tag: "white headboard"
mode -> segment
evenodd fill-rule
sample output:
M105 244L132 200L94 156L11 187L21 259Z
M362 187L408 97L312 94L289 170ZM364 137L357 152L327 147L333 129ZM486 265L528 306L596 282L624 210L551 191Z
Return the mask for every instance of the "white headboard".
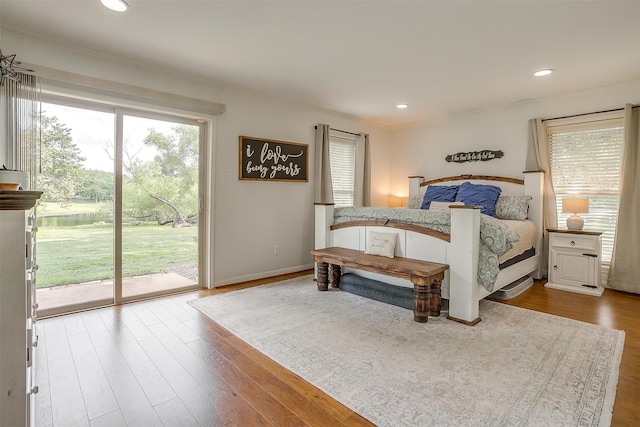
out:
M476 184L485 184L499 186L502 190L502 195L528 195L532 197L529 206L528 219L532 221L536 227L537 240L536 251L539 255L541 253L543 234L544 230L543 217L543 178L544 172L540 171L524 171L524 179L494 176L474 175L463 175L453 176L429 180L425 180L423 176L409 176L409 195L423 195L426 189L429 184L442 185L458 185L466 181ZM539 277L538 273L535 277Z
M502 195L520 195L525 194L524 189L525 181L522 179L494 176L474 175L459 175L429 180L425 180L420 176L415 176L409 177L410 181L410 195L416 194L423 195L428 185L432 184L441 185L458 185L468 181L474 184L493 185L502 188Z

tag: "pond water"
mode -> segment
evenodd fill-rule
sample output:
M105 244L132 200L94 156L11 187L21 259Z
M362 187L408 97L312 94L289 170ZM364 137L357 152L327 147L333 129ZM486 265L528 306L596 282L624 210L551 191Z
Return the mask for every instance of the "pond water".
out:
M93 213L68 214L62 215L39 216L37 221L38 227L66 227L84 225L89 225L100 222L113 223L112 215L103 213L97 213L93 212Z

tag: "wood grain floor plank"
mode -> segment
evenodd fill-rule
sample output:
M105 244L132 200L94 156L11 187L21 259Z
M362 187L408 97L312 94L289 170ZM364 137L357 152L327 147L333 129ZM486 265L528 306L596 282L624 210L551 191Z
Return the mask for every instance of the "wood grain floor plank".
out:
M121 329L110 331L114 343L126 361L128 365L153 407L159 404L174 399L177 395L137 341L126 327Z
M87 332L82 333L77 333L68 337L85 406L89 420L102 416L119 409L119 407L90 338Z
M203 425L212 425L223 424L223 419L218 414L216 408L218 400L217 396L208 394L190 375L159 341L155 338L139 343L145 352L165 378L177 395L189 410L196 420Z
M348 418L353 414L352 410L338 402L294 373L284 368L243 341L235 336L232 336L227 339L231 344L240 350L240 354L255 363L257 369L248 365L243 368L251 375L259 378L261 372L278 372L278 381L274 382L273 379L262 385L266 388L272 384L277 385L283 383L295 393L305 398L312 403L314 407L319 408L342 422Z
M64 318L60 317L58 318L51 319L44 324L40 324L44 326L44 333L47 337L48 344L47 349L47 357L49 362L62 359L71 358L71 351L68 340L64 322Z
M158 304L155 309L156 314L158 315L164 325L165 325L174 333L185 343L186 343L196 340L200 338L190 329L183 324L183 322L178 319L163 306Z
M123 356L115 345L104 345L95 349L97 353L120 409L125 420L128 425L162 426L161 422L136 379L134 375Z
M211 393L210 387L215 387L214 392L220 395L225 394L228 398L239 397L245 400L251 407L256 409L275 425L304 425L305 423L287 409L279 402L272 398L259 387L252 388L255 393L245 393L240 390L240 385L228 371L219 372L220 365L211 363L209 359L204 360L189 347L184 344L165 324L151 326L150 328L163 345L203 388ZM217 361L222 363L222 358ZM263 412L268 408L268 413Z
M218 335L218 331L229 332L203 315L200 321L199 330L210 332L205 341L213 349L221 353L235 366L258 383L265 390L289 408L296 408L297 416L311 425L340 425L342 420L353 414L351 410L340 404L316 388L247 345L242 340L237 340L242 348L254 351L256 360L229 341L237 338L231 334L226 337ZM261 357L272 363L260 364ZM192 327L196 327L193 322L186 322Z
M176 298L167 298L163 299L160 299L159 302L162 306L178 320L182 322L187 321L192 319L197 315L193 311L189 310L190 306L180 301Z
M194 419L202 425L229 426L268 425L287 425L288 411L311 426L372 426L370 422L271 360L187 304L190 300L308 274L300 273L231 285L216 289L196 291L82 313L81 320L100 360L121 359L111 367L116 376L114 380L105 370L120 409L93 420L91 424L118 427L126 417L127 405L143 397L156 418L152 422L172 424L177 417L187 427ZM612 426L640 426L640 405L637 400L640 392L640 295L607 290L601 298L544 288L544 282L537 281L531 289L519 296L503 303L623 330L627 332L615 402ZM53 399L59 410L60 402L73 396L61 419L63 423L53 423L52 427L71 427L87 425L88 415L75 419L80 412L76 403L84 400L71 357L74 340L67 338L83 331L76 318L66 321L55 318L39 322L41 343L35 354L40 393L36 397L36 422L39 427L48 427L54 419ZM146 375L161 377L172 392L152 400L160 403L154 406L150 404L149 384L142 388ZM137 342L129 328L135 318L154 337ZM115 394L114 381L117 387L138 389L138 395L120 402L127 393ZM154 373L145 375L143 366L149 367ZM188 338L186 342L181 335L186 329ZM50 380L48 387L42 380L43 376ZM279 402L271 409L269 402ZM51 346L49 332L55 341ZM195 394L190 388L201 390ZM199 381L192 377L203 376Z
M165 427L199 427L201 426L195 419L180 399L176 397L176 398L170 400L154 407L155 410Z
M182 368L187 373L198 383L206 393L211 394L221 393L222 389L225 385L224 381L206 364L187 346L164 324L157 324L150 327L155 337Z
M86 328L82 320L83 313L73 314L65 316L62 318L64 322L66 331L68 336L87 332Z
M148 305L144 303L139 304L132 304L131 306L133 310L145 326L148 326L162 322L150 308L154 305Z
M216 405L217 414L220 418L233 421L242 425L270 425L266 419L223 381L213 373L209 366L199 358L176 336L172 333L166 325L162 324L151 327L159 342L171 355L180 368L175 364L172 370L177 371L184 369L183 379L190 376L209 396L215 396L216 400L221 403ZM178 393L185 405L189 405L184 396Z
M77 376L73 358L71 356L63 358L58 358L48 361L52 412L53 426L75 426L73 427L89 426L89 420L84 403L82 392Z
M116 410L95 419L91 420L91 427L128 427L120 410Z
M124 326L120 318L119 314L123 306L112 306L114 307L105 308L96 310L96 312L102 320L107 330L111 330L118 329Z
M37 325L38 345L34 353L35 384L39 386L39 391L35 396L34 402L35 408L35 414L36 426L45 427L53 425L53 419L51 397L47 352L46 337L43 325L39 324Z
M139 342L144 340L153 338L153 334L149 330L147 326L143 323L134 310L131 305L126 305L121 308L119 315L120 320L124 326Z
M95 348L98 348L104 345L113 345L113 340L100 314L96 311L90 311L83 314L82 319L88 333Z
M198 340L188 344L189 348L193 350L203 361L235 391L264 416L268 421L277 426L300 426L308 424L249 377L243 373L221 354L215 350L202 340Z

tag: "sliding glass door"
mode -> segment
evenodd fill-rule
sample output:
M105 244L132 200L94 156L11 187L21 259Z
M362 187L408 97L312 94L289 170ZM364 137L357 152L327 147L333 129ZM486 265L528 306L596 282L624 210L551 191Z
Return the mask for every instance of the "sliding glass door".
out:
M42 105L41 124L40 171L36 180L36 188L44 192L43 201L38 207L37 261L39 266L36 280L40 315L50 315L192 288L199 286L200 228L203 213L200 208L200 152L203 141L203 125L193 120L59 98L48 98Z
M199 126L171 121L124 115L123 121L122 172L122 295L124 300L145 295L152 295L198 285L198 233L199 215L198 204Z
M54 314L61 311L71 311L81 309L88 305L103 305L112 303L114 298L114 224L113 220L114 174L113 150L114 144L114 113L108 109L90 109L78 103L69 104L43 103L41 107L40 127L39 164L36 180L36 189L44 192L37 206L38 229L37 234L37 265L36 280L38 304L42 314Z

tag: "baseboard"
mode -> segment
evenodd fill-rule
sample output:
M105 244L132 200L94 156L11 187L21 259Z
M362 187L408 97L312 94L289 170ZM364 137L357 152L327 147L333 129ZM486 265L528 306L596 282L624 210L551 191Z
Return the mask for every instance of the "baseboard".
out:
M314 263L291 267L283 269L275 270L243 276L239 276L214 282L211 287L212 288L254 280L257 280L276 276L285 274L294 273L315 268L314 267Z

